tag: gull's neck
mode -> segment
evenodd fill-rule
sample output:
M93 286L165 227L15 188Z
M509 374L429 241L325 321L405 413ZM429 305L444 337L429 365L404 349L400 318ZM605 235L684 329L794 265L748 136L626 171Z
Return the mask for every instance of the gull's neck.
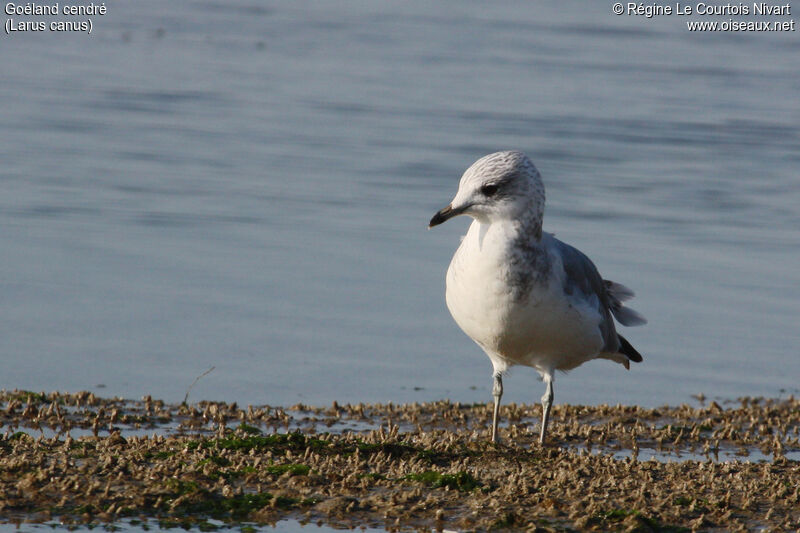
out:
M528 211L521 217L510 219L500 219L493 222L503 226L505 232L515 239L530 241L540 242L542 235L542 218L532 211Z
M475 217L475 222L480 246L483 247L484 239L491 230L493 237L489 237L493 240L500 238L502 241L517 247L526 247L537 246L541 243L542 233L542 229L541 218L534 216L532 212L530 215L515 219L507 218L499 218L491 219L483 217Z

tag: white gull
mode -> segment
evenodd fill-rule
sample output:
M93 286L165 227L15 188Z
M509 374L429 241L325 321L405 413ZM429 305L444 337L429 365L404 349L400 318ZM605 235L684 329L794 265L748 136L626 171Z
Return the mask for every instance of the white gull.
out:
M553 400L554 370L567 371L595 358L609 359L629 368L629 361L642 362L642 357L627 340L617 333L612 315L621 325L632 326L647 323L643 316L621 304L634 296L633 291L620 284L602 279L592 261L577 249L542 231L545 193L540 174L528 157L519 151L504 151L488 155L475 162L462 176L456 196L449 205L435 214L429 224L429 229L457 215L470 215L474 220L451 261L446 278L446 300L448 308L459 327L487 353L493 366L493 388L494 406L491 439L497 441L497 418L503 390L502 376L511 365L523 365L535 368L546 384L539 440L543 444Z

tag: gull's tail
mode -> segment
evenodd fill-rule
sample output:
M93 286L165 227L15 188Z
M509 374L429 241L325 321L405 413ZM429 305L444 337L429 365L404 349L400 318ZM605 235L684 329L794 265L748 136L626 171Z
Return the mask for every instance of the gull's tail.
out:
M626 301L634 297L635 293L627 287L621 284L608 280L604 280L605 288L610 300L610 309L613 315L619 323L625 326L639 326L647 323L646 318L636 311L628 307L623 306L622 302ZM641 356L621 337L620 338L641 360Z
M642 355L622 336L618 334L618 338L620 343L620 347L618 352L626 356L630 360L637 363L643 361Z

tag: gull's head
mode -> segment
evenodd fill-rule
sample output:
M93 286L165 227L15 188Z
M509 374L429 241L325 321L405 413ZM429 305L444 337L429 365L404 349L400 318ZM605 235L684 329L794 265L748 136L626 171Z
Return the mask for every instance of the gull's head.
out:
M483 223L490 223L503 220L515 220L525 223L532 223L540 228L544 209L545 193L540 174L532 162L524 153L517 151L504 151L490 154L479 159L468 168L462 176L456 196L449 205L435 214L429 224L429 228L438 225L455 216L468 215Z

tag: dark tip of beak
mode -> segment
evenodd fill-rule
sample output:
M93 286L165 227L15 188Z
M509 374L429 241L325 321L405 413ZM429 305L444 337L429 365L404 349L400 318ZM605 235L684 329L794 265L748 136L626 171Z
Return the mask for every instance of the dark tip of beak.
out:
M429 229L433 227L441 224L454 216L455 216L459 213L452 209L452 204L442 209L435 214L431 219L428 226Z

